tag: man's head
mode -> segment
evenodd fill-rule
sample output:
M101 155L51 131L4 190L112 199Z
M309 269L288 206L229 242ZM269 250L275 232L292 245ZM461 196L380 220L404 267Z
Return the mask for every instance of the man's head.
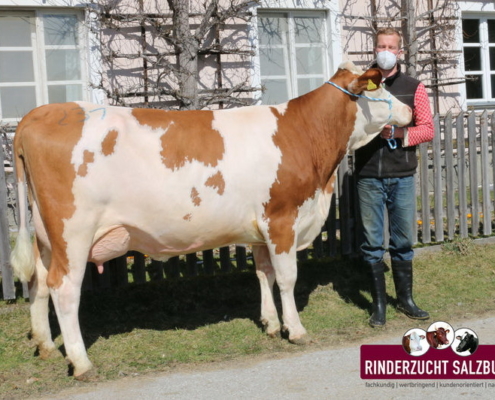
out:
M385 77L390 75L396 72L397 59L402 55L402 40L400 32L393 27L379 29L376 34L375 45L374 49L377 59L378 65Z

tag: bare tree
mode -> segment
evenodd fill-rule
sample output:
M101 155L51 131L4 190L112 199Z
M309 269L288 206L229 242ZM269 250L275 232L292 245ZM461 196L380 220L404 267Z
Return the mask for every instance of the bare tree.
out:
M103 50L102 58L109 73L102 73L100 87L114 103L124 105L134 101L146 106L188 109L197 109L216 104L222 106L249 104L253 100L242 94L258 90L250 85L249 63L254 51L249 41L247 24L251 18L250 8L259 2L250 0L211 0L202 2L197 0L167 0L167 8L163 2L156 2L151 10L150 1L139 0L135 8L123 7L117 0L98 0L95 13L98 23L93 32L100 37L100 46ZM223 57L227 57L226 65L236 64L237 68L224 68ZM210 75L205 79L206 70Z
M434 94L435 113L439 110L438 102L443 87L463 83L464 77L452 77L452 66L458 64L461 51L452 47L456 44L455 35L455 22L457 18L458 3L453 0L371 0L368 13L356 15L356 0L348 0L343 7L343 17L348 25L352 27L344 45L350 47L354 35L363 35L362 41L370 44L366 50L347 53L353 56L359 56L362 63L369 64L373 59L373 39L378 28L386 26L391 26L401 29L403 35L406 70L408 75L421 78Z

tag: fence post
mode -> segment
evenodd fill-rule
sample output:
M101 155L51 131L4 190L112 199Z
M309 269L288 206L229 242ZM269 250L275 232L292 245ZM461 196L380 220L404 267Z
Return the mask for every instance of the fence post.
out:
M221 270L224 274L231 271L230 250L229 246L224 247L220 248L220 258Z
M422 143L419 145L420 159L420 182L421 204L422 233L423 243L431 243L430 216L429 192L428 179L428 143Z
M495 133L494 135L495 129L495 112L491 114L491 125L490 123L491 129L491 138L492 158L492 168L493 188L495 191ZM492 206L494 210L495 208L495 202Z
M109 267L112 271L111 275L113 279L112 284L118 287L126 286L128 283L127 257L128 255L124 255L113 259L109 261Z
M160 281L164 279L164 262L152 259L150 264L148 267L148 273L151 281Z
M3 145L0 149L0 230L0 269L2 282L3 296L5 300L15 299L15 289L13 273L10 263L10 246L9 227L7 213L8 208L7 201L7 188L5 174L4 162Z
M163 270L167 279L176 279L180 278L181 274L180 267L180 260L178 256L173 256L175 257L172 257L167 261L163 263ZM151 277L151 271L149 270L150 279ZM152 263L154 262L152 259Z
M442 183L441 152L441 132L438 114L434 116L435 135L433 139L433 161L434 183L434 209L435 231L435 242L441 242L444 240L443 213L443 198Z
M198 259L196 253L190 253L186 255L186 259L187 271L188 276L197 276L198 274L198 267L197 263Z
M236 246L236 261L237 269L241 271L246 270L247 268L246 251L246 247L242 246Z
M467 211L466 176L466 165L465 142L464 115L462 112L457 118L456 124L457 153L458 159L457 163L458 173L459 209L459 222L460 236L464 238L468 237ZM495 169L494 171L494 177L495 175Z
M478 189L477 152L476 129L476 113L473 111L468 114L468 131L469 153L469 167L471 202L471 234L476 238L479 234L479 200Z
M492 230L491 227L491 207L489 181L488 177L489 167L489 154L488 131L488 113L486 109L481 116L480 122L481 140L480 144L481 160L482 197L483 223L483 235L490 235Z
M452 130L453 126L452 121L452 113L449 111L444 120L444 134L445 162L446 184L446 190L447 234L448 238L452 240L455 234L455 198L453 156L453 149Z
M214 275L216 267L216 263L214 259L214 257L213 250L204 250L203 253L203 257L204 271L206 275Z
M146 282L145 258L144 254L141 253L137 251L132 251L131 254L134 258L134 260L132 268L133 279L135 283L142 283Z

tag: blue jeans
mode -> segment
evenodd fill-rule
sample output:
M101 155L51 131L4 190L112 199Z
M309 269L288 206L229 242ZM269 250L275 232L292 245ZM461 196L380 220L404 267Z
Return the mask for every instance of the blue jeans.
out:
M373 264L382 261L385 252L384 241L384 226L385 206L388 210L390 239L388 249L392 260L405 261L412 261L414 254L412 247L414 239L415 187L414 176L397 178L359 178L357 184L360 211L364 237L361 247L364 261Z

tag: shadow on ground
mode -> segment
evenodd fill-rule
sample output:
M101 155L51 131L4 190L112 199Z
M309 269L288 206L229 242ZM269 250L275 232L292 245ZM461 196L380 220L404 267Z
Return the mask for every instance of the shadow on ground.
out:
M80 309L80 322L86 346L90 348L99 338L130 332L136 329L170 330L181 329L193 330L201 326L239 318L248 318L260 327L260 293L259 284L255 272L252 270L222 275L193 277L140 284L130 284L124 287L82 293ZM295 290L297 308L300 312L307 306L310 295L319 286L331 285L342 299L362 309L369 310L371 304L360 292L369 290L369 273L359 260L355 259L324 259L299 262L298 279ZM52 308L50 319L53 337L59 336L60 332L55 314ZM281 307L278 289L275 287L275 298L280 315Z

